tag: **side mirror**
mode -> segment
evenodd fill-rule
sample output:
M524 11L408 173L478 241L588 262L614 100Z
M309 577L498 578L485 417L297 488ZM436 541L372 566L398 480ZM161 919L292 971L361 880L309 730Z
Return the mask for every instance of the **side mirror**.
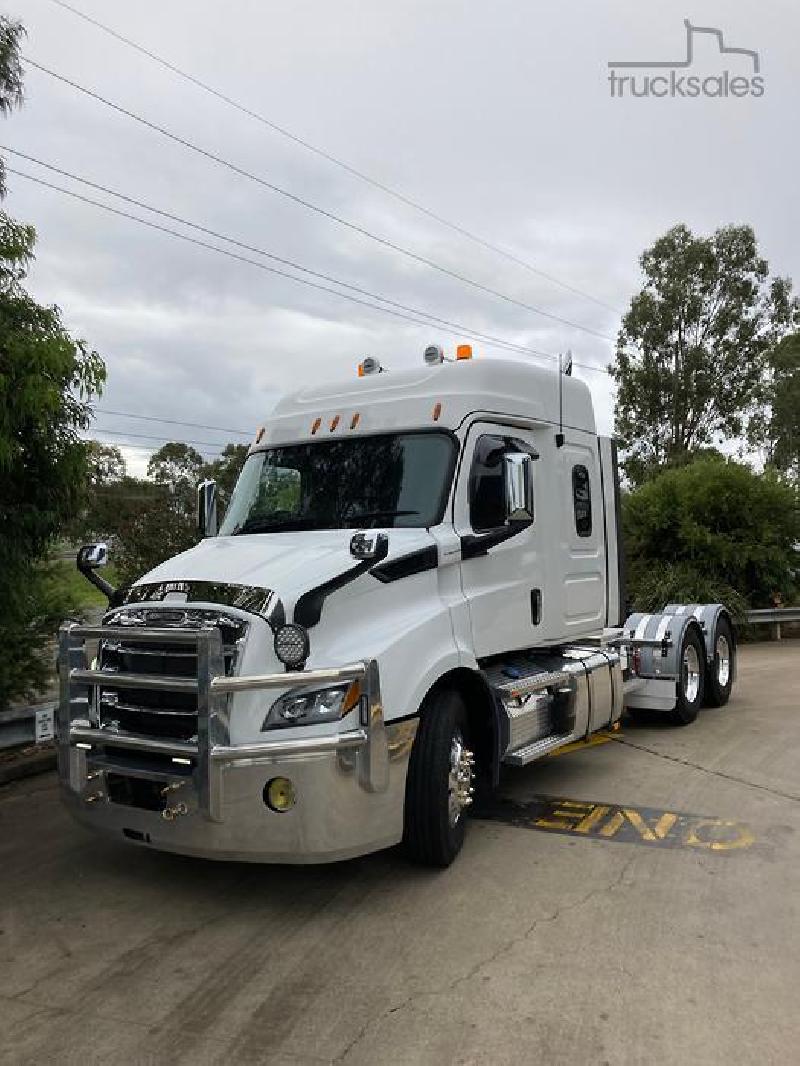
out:
M523 523L532 523L534 515L533 478L533 459L530 454L519 452L508 452L503 455L505 491L506 524Z
M217 488L215 480L205 480L198 485L197 494L197 502L198 506L197 517L198 529L203 537L216 537L218 529L217 508Z
M79 572L104 595L108 598L109 602L112 606L117 605L118 590L94 571L100 568L106 566L108 562L108 545L102 542L82 546L77 553L76 562Z
M95 569L106 566L108 562L108 547L106 543L100 542L82 546L79 550L77 557L77 563L78 569L82 572Z

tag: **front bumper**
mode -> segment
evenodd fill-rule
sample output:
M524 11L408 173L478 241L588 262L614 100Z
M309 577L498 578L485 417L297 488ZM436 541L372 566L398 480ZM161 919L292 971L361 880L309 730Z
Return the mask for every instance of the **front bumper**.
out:
M377 664L372 660L332 670L246 678L221 676L217 632L193 631L184 638L198 644L198 739L195 745L116 733L90 726L86 711L93 685L116 683L113 677L86 669L83 640L98 636L114 636L113 630L67 625L61 633L58 739L59 772L66 806L82 824L117 838L164 850L209 858L265 862L302 863L335 861L396 844L402 837L406 771L417 720L386 726L383 720ZM268 740L237 747L228 743L228 701L231 693L242 689L286 687L288 676L296 684L341 676L360 677L366 693L359 728L327 736ZM293 782L297 802L291 809L278 814L264 800L265 785L274 777L286 777ZM152 681L166 686L171 679L160 678Z

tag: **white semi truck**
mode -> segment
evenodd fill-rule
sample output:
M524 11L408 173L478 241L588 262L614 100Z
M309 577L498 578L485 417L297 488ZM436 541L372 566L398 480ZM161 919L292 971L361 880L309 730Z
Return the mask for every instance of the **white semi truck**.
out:
M124 591L116 591L95 572L107 556L104 545L88 545L79 554L78 567L109 595L110 607L99 626L65 624L60 637L59 770L66 804L84 825L143 846L211 858L290 863L333 861L401 843L417 862L446 866L460 850L473 791L497 784L502 765L524 766L573 741L614 726L626 707L660 710L682 725L694 720L702 703L725 704L735 677L735 641L731 617L722 605L667 605L661 613L625 615L617 465L613 441L597 435L590 391L579 380L520 361L473 358L467 345L451 360L431 346L415 369L386 373L375 360L365 360L350 380L307 388L280 399L256 435L219 530L212 483L198 490L204 540L162 564Z

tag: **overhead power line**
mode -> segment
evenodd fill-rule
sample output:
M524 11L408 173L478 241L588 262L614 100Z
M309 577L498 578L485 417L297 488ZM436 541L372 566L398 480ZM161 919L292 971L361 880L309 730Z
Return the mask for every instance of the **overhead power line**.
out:
M216 252L231 259L250 264L260 270L283 277L302 285L338 296L342 299L370 308L429 329L431 323L378 304L374 304L345 292L340 292L303 277L299 277L250 258L198 239L156 222L151 222L127 211L122 211L108 204L103 204L89 196L84 196L69 189L65 189L60 185L21 171L12 166L6 166L6 172L53 190L92 206L148 227L199 247L208 248L210 252ZM511 342L495 340L486 344L490 348L498 348L527 355L533 355L552 360L559 356L539 352ZM457 336L474 338L481 340L481 336L464 326L459 328ZM590 364L578 364L573 365L605 374L606 370L602 367L595 367Z
M95 429L92 426L92 432L96 432L104 435L117 434L122 436L140 439L158 441L164 443L181 443L200 447L215 448L221 449L225 446L219 442L212 442L184 439L177 441L172 438L162 435L157 435L145 434L117 429L111 430Z
M24 153L0 144L0 149L27 160L58 174L165 218L274 261L315 278L328 282L372 300L376 300L415 316L421 316L438 326L456 330L459 335L467 333L473 338L510 350L533 355L551 360L558 360L556 355L523 345L519 345L431 313L399 302L383 295L349 283L332 275L313 270L297 262L244 242L137 199ZM124 217L137 218L122 211ZM164 232L173 232L165 227ZM53 185L56 190L61 188ZM197 242L204 246L204 242Z
M268 180L120 105L24 55L23 60L36 69L155 132L255 183L374 242L474 289L497 298L535 314L604 340L613 342L613 337L518 299L449 268L373 232L360 225L342 217Z
M345 171L352 176L455 232L459 235L565 290L582 297L616 314L620 313L617 308L586 291L534 266L517 255L437 213L423 204L362 171L351 164L301 137L290 130L238 101L194 75L182 69L163 57L62 0L50 0L57 6L68 11L188 82L297 145Z
M292 274L207 242L117 208L22 171L7 166L9 172L95 207L179 239L298 283L427 328L432 324L445 327L456 336L478 340L490 347L557 361L557 355L495 337L454 321L439 318L426 311L415 309L326 275L254 248L257 253L286 263L296 269L315 277L321 277L343 287L391 305L383 306ZM214 234L206 228L91 182L11 149L5 149L57 172L141 207L190 227ZM606 368L575 361L573 365L605 375ZM250 246L221 234L215 234L220 239L250 250Z
M127 418L185 427L205 429L211 431L235 434L249 438L253 435L251 432L178 420L118 411L103 407L96 407L94 410L96 414L107 414Z

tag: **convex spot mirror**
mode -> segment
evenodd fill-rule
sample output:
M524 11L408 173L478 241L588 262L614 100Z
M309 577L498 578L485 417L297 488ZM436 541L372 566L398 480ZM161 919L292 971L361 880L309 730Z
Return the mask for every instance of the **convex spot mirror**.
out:
M82 546L79 550L77 557L77 564L79 569L84 570L93 570L107 565L108 561L108 548L106 543L100 542Z
M217 488L215 480L205 480L198 485L197 494L197 523L200 534L204 537L213 537L217 535L218 529L217 506Z
M519 452L506 452L503 456L505 490L506 524L531 523L534 517L533 469L533 458L531 454Z
M350 540L350 552L353 557L362 560L381 561L388 553L388 537L386 533L378 532L357 532Z

